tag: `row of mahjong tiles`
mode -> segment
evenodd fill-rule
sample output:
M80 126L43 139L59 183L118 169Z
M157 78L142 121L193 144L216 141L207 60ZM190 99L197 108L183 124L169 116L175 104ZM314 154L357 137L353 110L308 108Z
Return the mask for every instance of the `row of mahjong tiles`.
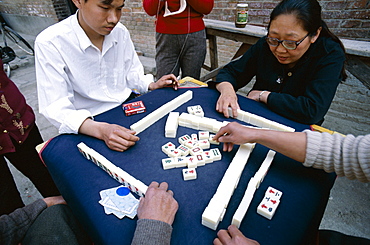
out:
M192 244L195 240L189 235L183 235L179 230L186 229L183 233L192 233L193 227L203 233L196 238L203 244L210 243L214 238L215 231L201 224L202 213L215 192L221 180L238 148L236 145L231 152L223 153L221 145L216 147L222 152L222 161L197 168L198 174L197 181L183 181L181 169L163 170L161 165L161 159L165 156L159 147L169 141L178 144L176 140L169 139L164 137L164 128L167 115L138 135L141 140L127 151L122 153L109 150L103 142L82 135L74 136L62 136L52 141L45 150L43 155L53 174L61 177L57 184L62 186L65 181L74 185L62 188L69 200L77 194L82 197L85 190L90 189L97 193L103 188L107 188L119 184L116 180L110 177L94 164L82 158L81 153L67 146L73 142L74 148L79 142L83 142L103 155L109 160L147 185L153 181L166 181L174 192L176 198L181 206L174 225L175 229L173 240L177 243ZM321 178L306 189L306 183L314 182L310 170L302 169L298 163L291 168L291 160L277 153L273 165L261 186L256 192L251 205L240 228L243 233L248 235L255 234L259 241L266 241L265 236L256 230L263 230L271 226L277 228L269 230L270 235L276 236L279 241L286 241L280 234L288 235L290 231L280 226L286 226L293 230L296 226L299 230L310 229L308 233L312 234L311 230L306 224L315 217L316 208L312 208L300 198L293 199L290 192L309 189L309 196L317 202L322 202L316 198L325 196L320 191ZM95 202L95 198L77 198L71 204L75 205L86 214L80 216L84 223L88 223L91 217L96 217L92 231L99 229L94 238L98 241L112 241L112 238L103 238L105 233L119 241L124 240L120 234L130 237L136 221L125 219L120 221L114 217L105 215ZM120 107L95 118L96 120L119 124L127 128L160 106L187 90L173 91L167 88L166 91L155 91L140 98L148 109L146 113L127 117L122 112ZM257 170L267 153L268 149L260 145L256 145L230 202L223 220L219 225L217 229L226 229L231 222L234 213L242 198L250 179ZM202 105L206 116L221 121L239 121L231 118L226 119L214 109L217 93L204 88L193 90L194 98L174 111L187 112L187 105ZM269 184L283 191L285 195L272 220L265 219L255 211ZM271 112L265 107L251 101L240 98L242 108L254 113L290 126L294 126L299 130L306 128L306 126L295 123ZM285 217L292 220L295 216L289 210L304 211L302 207L307 208L306 215L301 221L285 223ZM196 130L179 127L177 132L178 136L186 134L197 133ZM129 232L121 233L114 227L120 223L130 228ZM71 164L75 158L78 153L82 161L90 166ZM294 233L292 241L297 241L302 237L301 233ZM77 173L84 182L79 185L78 177L74 176L70 169ZM90 178L92 184L83 172L85 168L89 176L93 176L94 180ZM109 221L109 225L104 225L104 221ZM89 202L94 202L86 207ZM322 175L324 181L326 176Z
M195 114L191 114L184 112L180 114L177 112L170 112L165 125L165 137L172 138L176 138L176 131L178 126L186 127L198 130L207 130L213 133L217 133L221 127L225 126L230 122L224 121L222 122L212 118L201 116ZM266 119L265 120L261 117L260 123L254 123L259 128L271 129L275 130L293 132L294 128L289 127ZM247 112L243 113L244 111L239 110L239 113L236 119L243 120ZM251 117L247 120L249 124L253 124L250 120L250 118L256 118L260 116Z
M200 166L204 166L208 159L212 158L212 154L204 154L201 150L209 148L209 140L213 140L214 135L210 135L208 131L199 131L199 142L196 134L182 136L178 138L180 145L176 148L174 143L170 142L162 146L162 151L167 154L170 158L162 159L162 165L164 170L178 167L189 167L182 170L184 180L197 179L196 167ZM228 177L238 181L232 185L225 181L221 181L218 189L219 194L216 193L205 210L202 216L202 224L210 228L215 230L222 219L223 215L226 211L227 204L231 197L233 190L226 188L226 191L219 191L219 189L225 189L223 186L233 186L235 190L241 173L247 160L249 155L253 148L253 146L246 144L249 148L240 147L235 157L236 161L239 166L239 171L232 172L232 162L226 172L224 178L230 172L234 173ZM189 114L183 113L180 116L179 112L170 112L165 125L165 137L173 138L176 137L176 132L178 125L198 129L210 130L215 133L223 126L229 122L222 122L209 118L204 118L204 111L200 105L186 107ZM254 177L250 181L244 196L232 220L232 224L239 226L247 211L255 191L259 186L267 172L273 159L275 152L270 151ZM284 131L294 131L294 129L247 112L238 109L238 114L237 119L266 128ZM262 215L271 219L278 205L270 205L269 213L262 209L257 212ZM243 165L239 163L241 157L238 155L242 155L246 160ZM221 203L222 208L218 209L213 206L217 205L219 208ZM219 202L219 199L225 200L223 202ZM186 157L190 153L192 157ZM265 202L261 206L266 207ZM229 195L229 199L224 197ZM212 202L212 200L217 200L217 202ZM203 144L198 143L203 141Z
M162 165L164 170L175 168L183 167L194 168L191 172L195 174L191 179L195 179L196 175L196 172L195 168L206 165L206 164L221 160L222 156L218 148L213 148L208 151L204 151L205 149L209 149L211 142L214 144L219 144L219 142L209 141L209 138L213 138L214 135L210 134L206 131L199 131L199 138L197 134L185 135L178 138L179 146L177 147L173 142L169 142L162 146L162 150L169 158L162 159ZM184 180L189 180L189 179L183 170L183 176ZM190 154L192 156L187 156Z
M251 153L254 148L254 144L245 144L240 146L224 175L215 193L202 214L202 224L211 229L216 230L218 225L222 220L231 197L238 184L242 172L248 160ZM275 154L276 153L270 149L265 159L256 173L249 181L247 188L238 208L235 212L231 223L239 227L246 213L253 198L255 192L259 187L269 169ZM268 213L263 209L256 212L270 219L272 218L278 205L269 206L270 209Z
M207 227L215 230L222 219L231 196L238 183L242 171L254 146L253 144L245 144L240 147L224 176L215 194L202 214L202 224ZM112 177L135 193L141 196L146 192L147 186L107 160L106 158L88 146L81 142L77 146L80 152L88 159L104 170ZM239 227L253 197L255 191L263 180L269 168L275 154L275 152L270 150L266 158L259 169L249 182L247 189L238 209L236 211L231 223ZM272 218L280 201L281 193L278 197L278 199L270 200L272 197L270 193L267 197L265 196L258 208L257 212L263 216L270 219ZM182 169L184 180L188 180L195 179L197 176L195 168L198 166L192 167L188 167L188 169ZM168 152L172 149L172 142L163 146L164 152ZM180 143L184 143L186 140L191 138L187 135L178 138ZM216 161L221 159L218 149L212 149L215 151ZM200 135L204 135L204 132L200 132ZM194 140L195 135L192 135Z
M170 113L183 104L187 102L192 99L193 93L190 89L184 93L178 96L172 100L164 104L137 122L131 125L130 129L134 131L138 134L169 113ZM213 132L217 132L223 124L214 119L204 117L204 112L200 105L193 106L188 107L188 112L192 113L190 117L183 113L179 116L175 116L176 119L178 117L179 125L184 126L192 126L188 124L190 120L194 124L202 124L203 121L205 126L203 128L209 129ZM284 131L295 131L295 129L251 113L243 111L238 108L238 115L236 119L249 123L258 127L277 130ZM219 123L216 123L217 127L210 128L214 120ZM170 125L175 124L176 120L172 118ZM172 135L176 129L171 129L171 137L176 137ZM198 118L202 118L200 122ZM198 127L202 130L202 127L200 126ZM229 108L229 114L231 109ZM182 125L179 123L182 121ZM182 120L182 116L184 117Z
M158 120L166 114L170 112L169 119L171 115L175 113L170 110L176 109L179 105L184 103L190 100L192 96L191 92L186 95L187 91L186 93L182 94L182 98L179 99L180 96L167 103L158 110L158 109L147 116L140 121L142 121L140 125L141 131L144 130L152 124L154 119ZM191 125L188 124L191 116L187 116L183 113L183 118L186 118L181 120L178 114L172 120L166 120L172 124L178 124L181 122L183 126L189 126L193 128L193 119L190 119ZM192 179L196 178L196 174L195 169L198 165L189 165L187 162L186 165L189 169L183 171L183 176L184 180ZM197 117L203 117L204 113L200 105L188 107L188 112L192 113L187 115L194 115ZM226 124L223 122L219 122L213 119L209 119L213 123L207 123L204 129L210 129L209 125L213 125L212 130L214 132L218 131L220 127L224 126ZM217 151L218 152L212 155L222 156L217 148L212 150L209 152L213 152ZM184 146L186 147L198 145L193 137L192 145ZM245 116L242 111L239 111L239 119L244 119L240 116ZM175 102L179 102L175 108L174 104ZM196 149L202 149L198 146L195 146ZM199 129L203 127L197 126L196 129ZM203 132L203 134L209 135L209 133ZM184 147L183 145L180 145L180 149ZM212 140L209 138L208 140L204 139L204 141ZM216 125L216 129L214 126L216 121ZM188 148L190 153L191 148ZM171 149L172 152L176 149ZM174 167L177 167L175 162ZM167 169L164 164L164 169ZM177 156L172 155L173 158ZM203 163L201 161L200 167ZM202 160L204 155L201 156ZM148 121L152 121L149 124ZM197 156L195 153L193 156ZM194 113L196 111L199 113ZM184 164L180 166L185 166ZM197 121L197 119L194 120ZM173 135L170 136L173 137Z
M90 160L106 172L113 178L124 186L128 187L131 191L140 196L144 196L148 188L144 183L138 180L123 170L112 163L102 155L82 142L80 142L77 146L82 155L87 159Z
M240 147L224 176L214 196L205 210L202 216L202 224L207 227L215 230L222 219L229 201L233 192L229 187L236 187L242 171L248 159L250 152L253 150L254 144L245 144ZM188 169L183 169L183 176L184 180L197 179L196 167L206 165L204 159L212 158L213 154L207 154L199 153L202 149L207 148L210 144L202 144L203 148L198 146L198 137L195 133L190 135L184 135L178 138L180 146L176 148L174 143L170 142L162 146L162 151L171 157L162 160L163 168L168 169L176 167L188 167ZM257 189L267 173L276 152L270 150L258 171L256 172L255 176L251 178L244 196L232 219L232 223L239 227L247 211L256 189ZM271 219L277 208L279 201L272 204L264 199L257 210L258 213L267 218ZM210 142L207 140L213 140L213 135L206 131L198 131L200 142ZM191 161L186 162L186 158L183 158L189 153L193 156L189 159L194 159L195 163ZM216 155L221 155L217 148L210 152L217 152ZM236 180L236 182L230 185L231 180ZM182 154L182 158L177 156ZM197 159L201 159L197 164ZM221 209L216 208L221 206ZM218 142L212 142L218 144Z

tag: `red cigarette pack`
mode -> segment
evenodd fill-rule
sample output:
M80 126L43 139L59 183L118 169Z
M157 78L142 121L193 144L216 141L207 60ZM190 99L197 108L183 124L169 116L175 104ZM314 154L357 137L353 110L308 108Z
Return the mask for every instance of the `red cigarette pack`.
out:
M122 105L122 107L126 115L127 116L128 116L145 112L146 110L146 109L142 101L137 101L135 102L129 103Z

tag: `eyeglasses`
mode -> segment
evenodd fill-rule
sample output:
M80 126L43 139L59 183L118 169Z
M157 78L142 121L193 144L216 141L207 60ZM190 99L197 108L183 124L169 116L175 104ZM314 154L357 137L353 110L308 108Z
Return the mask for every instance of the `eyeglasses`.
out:
M281 43L284 48L291 50L295 50L298 46L298 45L304 41L304 39L310 34L307 34L304 38L299 41L285 40L280 40L276 38L266 37L266 40L269 45L273 47L276 47Z

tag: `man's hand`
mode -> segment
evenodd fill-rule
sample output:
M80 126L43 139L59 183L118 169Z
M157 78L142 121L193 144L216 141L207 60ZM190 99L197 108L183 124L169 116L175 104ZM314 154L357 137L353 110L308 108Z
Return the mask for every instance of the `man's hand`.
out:
M140 199L139 207L137 211L138 219L150 219L162 221L172 225L173 221L174 221L175 215L178 209L178 202L174 199L172 190L168 190L168 185L165 181L160 184L156 183L158 182L153 181L149 186L145 196Z
M150 83L149 86L149 90L153 90L165 87L172 87L176 90L178 89L179 85L179 83L176 77L172 74L168 74L161 77L158 81Z
M237 109L241 109L240 108L237 101L237 97L233 87L232 86L229 82L223 82L216 85L217 90L220 92L220 96L217 102L216 107L216 111L223 113L225 117L229 118L230 117L237 117ZM229 115L228 108L231 107L233 115Z
M216 245L259 245L259 243L244 236L240 230L234 225L230 225L227 230L219 230L217 234L218 237L214 240L213 244Z
M139 139L139 137L135 136L135 132L131 130L125 128L119 125L114 124L110 124L102 122L97 122L90 119L86 119L80 127L79 132L80 133L84 134L103 140L110 149L118 151L124 151L135 144Z
M63 197L61 196L55 196L51 197L47 197L42 200L47 204L47 208L48 207L59 204L65 204L65 205L67 204Z

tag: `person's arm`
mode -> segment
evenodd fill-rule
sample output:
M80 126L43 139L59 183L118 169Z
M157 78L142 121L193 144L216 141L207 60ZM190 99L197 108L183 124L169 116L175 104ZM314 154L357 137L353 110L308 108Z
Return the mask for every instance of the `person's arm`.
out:
M22 208L17 209L13 212L8 215L4 215L0 216L0 244L15 244L20 243L29 228L40 213L48 207L58 204L67 204L61 196L56 197L50 197L38 200Z
M327 172L334 172L339 176L344 176L350 179L357 179L362 182L370 182L370 134L363 136L358 136L348 135L344 137L339 134L333 134L314 132L305 129L305 131L307 138L306 157L303 165L307 167L311 167L319 169L322 169Z
M86 109L76 110L75 106L73 105L74 97L73 89L65 71L68 69L63 59L56 48L46 42L38 42L38 38L36 38L35 45L35 62L39 107L40 113L44 115L54 126L58 128L59 133L77 133L80 126L86 118L92 117L91 113Z
M159 0L144 0L143 3L143 7L146 13L151 16L154 16L158 14L164 9L164 5L165 1Z
M58 52L49 46L45 45L40 45L35 41L36 67L36 71L40 113L44 115L49 121L59 129L59 133L82 133L105 141L108 147L114 150L123 151L134 144L139 138L134 136L134 132L118 125L98 122L91 120L92 116L88 110L83 109L77 110L72 102L74 99L73 89L68 80L67 76L62 69L56 68L64 65L62 58L58 56ZM53 57L53 59L49 59L46 57Z
M177 90L179 86L179 83L177 79L174 74L170 74L162 76L159 80L158 80L149 84L149 90L153 90L166 87L171 87Z
M219 230L217 234L218 237L214 240L213 244L216 245L260 245L257 241L250 239L244 236L240 230L234 225L230 225L227 230L222 230L224 229Z
M165 181L160 184L156 182L152 182L149 186L145 196L141 198L137 212L138 220L137 225L132 242L132 245L159 245L170 244L172 230L172 226L178 207L178 202L174 199L172 190L168 190L168 185Z
M285 132L270 130L249 128L235 122L232 122L225 126L220 129L214 137L214 139L220 142L224 142L223 151L231 151L234 144L254 143L258 143L300 162L304 162L305 158L306 150L306 137L305 133L301 132Z
M210 13L212 11L214 4L214 0L187 0L187 2L193 9L199 13L206 15Z
M87 135L103 140L110 149L117 151L124 151L135 144L139 139L139 137L134 135L136 132L125 128L119 125L102 122L98 122L88 118L82 124L79 129L79 133Z
M225 117L236 117L238 116L237 111L237 109L240 109L236 93L231 83L230 83L226 81L224 82L218 83L215 85L217 90L221 93L216 103L216 111L223 113ZM229 115L229 113L228 108L231 107L233 115Z
M40 113L44 115L51 123L59 129L59 133L82 133L105 141L106 145L112 150L123 151L134 144L140 139L133 135L136 133L118 125L92 121L93 116L87 109L76 109L74 104L75 98L75 92L70 80L66 72L69 68L56 48L47 41L43 40L43 33L36 39L35 46L35 59L37 83ZM133 81L132 84L128 82L133 88L137 88L141 91L147 91L149 85L152 81L152 76L144 76L143 68L136 54L132 51L127 59L132 58L131 73L128 74L128 81ZM129 40L129 34L127 30L125 38ZM127 46L132 45L131 39ZM127 52L129 53L129 47Z
M320 124L328 110L336 93L337 87L341 81L341 73L345 60L345 55L339 44L335 44L328 53L319 58L315 57L317 54L312 54L313 57L305 63L302 62L301 70L298 66L294 72L298 77L290 82L297 84L286 84L282 92L271 92L268 96L266 103L269 109L285 117L298 122L306 124ZM296 86L300 86L305 89L300 96L292 96L299 88ZM295 77L294 73L291 77Z
M237 117L237 111L236 111L239 107L237 100L236 91L240 88L248 84L255 75L257 67L257 60L260 56L259 53L262 48L264 42L264 38L261 38L257 43L250 48L248 50L244 55L237 59L227 64L224 68L220 70L216 78L216 82L209 82L210 89L214 87L220 92L220 96L217 102L216 106L216 110L221 113L223 113L225 117L230 117L228 116ZM233 115L229 115L228 111L228 107L231 107L233 111Z
M257 101L258 102L259 102L267 104L268 98L271 92L266 90L252 90L248 93L247 98Z
M339 134L333 134L323 133L306 130L302 132L285 132L270 130L248 128L233 121L220 129L218 133L214 136L214 140L225 143L223 147L224 151L231 151L234 144L254 143L258 143L278 152L297 161L302 162L304 166L322 169L329 173L334 172L339 176L344 176L350 179L357 179L362 182L370 182L370 135L353 137L353 135L348 135L344 137Z
M271 130L262 130L256 129L261 132L256 132L258 136L256 142L276 151L282 154L299 162L303 162L305 158L306 151L306 137L304 133L300 132L283 132Z

